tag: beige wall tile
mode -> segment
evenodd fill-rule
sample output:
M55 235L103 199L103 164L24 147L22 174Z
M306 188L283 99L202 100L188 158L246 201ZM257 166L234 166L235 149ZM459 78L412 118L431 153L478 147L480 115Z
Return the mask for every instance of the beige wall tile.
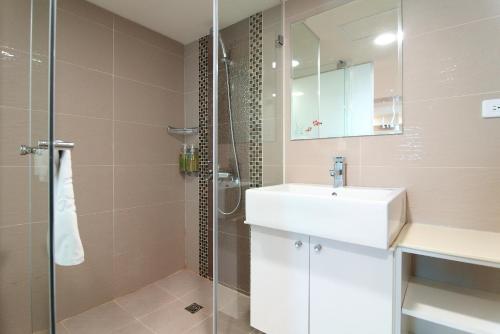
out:
M118 254L134 252L146 256L150 256L161 247L170 247L174 248L179 244L175 239L184 239L184 206L183 202L177 202L158 205L138 207L118 211L116 215L115 238L115 253ZM180 254L184 252L184 244L182 241L182 247ZM176 249L176 252L180 250Z
M244 291L250 292L250 243L248 238L231 235L230 234L220 233L219 236L219 268L220 282L222 282L229 287L234 287Z
M500 91L499 69L496 56L500 51L500 45L489 43L500 34L500 18L475 22L450 29L438 31L415 38L406 39L403 47L404 56L403 63L404 97L406 101L447 97L487 92Z
M198 92L198 52L194 53L184 56L184 92Z
M442 225L500 232L500 211L498 205L495 205L500 181L500 170L484 168L413 168L391 167L378 167L362 166L362 186L384 186L388 187L403 186L407 188L408 208L408 220L411 222Z
M28 188L28 168L18 167L0 167L0 226L9 226L27 223L28 221L28 205L27 205L29 197Z
M197 57L199 54L199 45L198 40L197 40L193 42L184 46L184 52L183 50L184 57L195 56Z
M72 157L73 165L111 165L113 160L112 143L112 121L109 120L81 117L69 115L56 115L56 138L75 143L75 147L72 152Z
M187 268L197 273L199 268L199 205L198 201L186 201L185 224L185 243L186 265Z
M443 29L482 19L489 18L500 15L500 4L495 0L481 0L472 2L467 0L442 0L438 1L430 0L403 0L404 33L406 37L410 37L440 29Z
M178 165L121 165L115 167L115 208L120 209L176 201L184 201L184 179L178 170Z
M119 76L170 89L181 93L183 89L183 61L182 57L166 52L142 41L119 32L115 32L115 64L116 74Z
M0 283L0 308L3 312L0 312L0 332L4 333L21 334L27 334L32 333L31 328L31 323L30 314L31 310L30 299L30 292L31 288L28 280L14 283Z
M199 110L198 91L190 93L184 93L184 102L185 122L186 127L193 127L198 126L199 120Z
M29 226L27 224L0 228L0 252L2 255L0 263L0 285L5 286L8 284L20 283L20 282L28 280L30 275L29 260Z
M329 173L330 165L292 165L287 165L285 169L285 183L301 183L324 184L333 184L333 180ZM361 171L360 166L354 165L347 165L346 170L347 171L346 178L346 183L353 186L360 185L361 175Z
M81 215L85 214L109 211L113 210L113 168L110 166L73 166L73 178L77 213Z
M78 217L79 228L85 252L85 261L82 265L66 267L57 266L57 303L58 319L62 320L68 317L85 311L92 307L107 302L113 298L113 221L112 212L86 215Z
M360 162L360 138L356 137L352 137L350 138L329 139L311 140L298 140L292 141L288 140L286 146L286 163L292 165L298 164L311 165L318 165L331 166L335 156L346 156L346 163L354 165L358 165ZM290 127L288 123L286 127Z
M61 60L109 73L112 73L113 67L113 31L105 26L101 25L65 10L58 10L57 49L57 58Z
M28 131L29 127L28 118L28 111L23 109L17 109L6 107L0 107L0 165L9 166L27 166L29 162L29 158L19 155L19 148L21 144L29 144Z
M363 165L382 166L442 167L487 167L494 168L500 166L500 131L498 131L500 120L494 119L482 119L480 109L482 100L499 96L500 92L496 94L487 94L409 103L404 105L405 119L405 133L401 136L362 137L361 140Z
M28 52L30 47L29 43L30 27L30 10L31 4L29 0L0 0L0 6L1 10L0 15L0 20L2 23L2 28L0 31L0 44L4 46L21 50Z
M178 139L168 134L164 127L160 127L122 122L115 122L115 162L118 164L177 164L178 160L178 154L183 138Z
M110 12L86 1L78 0L58 0L58 7L65 10L77 15L81 17L95 22L103 25L111 29L113 28L113 14Z
M116 111L115 118L116 120L136 122L166 127L168 125L179 127L183 127L183 94L144 84L138 82L120 78L115 78L115 103Z
M148 43L157 47L163 50L163 51L167 51L176 55L181 56L183 55L183 45L180 43L172 39L151 30L131 21L119 16L115 16L115 30L124 33Z
M56 104L55 109L57 114L67 114L108 119L112 119L113 113L113 80L111 74L103 73L64 62L58 61L56 73Z
M26 53L3 46L0 46L0 51L7 53L9 56L2 55L0 59L0 73L2 74L0 77L0 96L2 105L27 109L29 102L29 55Z
M266 186L275 185L284 183L283 174L283 165L263 165L263 185Z

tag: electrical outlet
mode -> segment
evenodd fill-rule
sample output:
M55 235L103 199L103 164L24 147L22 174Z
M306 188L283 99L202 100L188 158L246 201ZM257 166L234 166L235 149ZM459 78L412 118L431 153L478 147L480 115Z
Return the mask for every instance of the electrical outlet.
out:
M485 118L491 118L500 117L500 99L492 99L488 100L483 100L482 103L482 117Z

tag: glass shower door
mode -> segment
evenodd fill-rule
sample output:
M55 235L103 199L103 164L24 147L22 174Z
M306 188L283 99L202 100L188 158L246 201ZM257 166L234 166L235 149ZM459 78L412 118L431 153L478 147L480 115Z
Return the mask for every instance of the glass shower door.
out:
M51 140L51 100L50 96L51 62L50 28L53 21L51 18L52 0L2 0L0 4L0 19L2 28L0 34L0 333L13 334L50 333L51 304L50 292L51 272L49 244L51 158L46 154L42 155L37 146L39 140Z
M213 124L212 149L214 165L214 182L211 238L213 250L209 257L213 260L213 275L215 291L215 311L214 333L259 333L250 323L251 293L251 226L246 224L245 193L248 189L282 183L282 91L282 8L279 1L271 1L261 4L244 1L222 1L215 1L214 25L218 25L218 33L213 36L213 97Z

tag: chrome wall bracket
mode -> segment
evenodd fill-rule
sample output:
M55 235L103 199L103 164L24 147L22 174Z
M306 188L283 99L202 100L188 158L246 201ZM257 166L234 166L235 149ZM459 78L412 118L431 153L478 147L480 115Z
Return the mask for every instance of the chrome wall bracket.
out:
M40 150L47 150L49 147L49 142L45 140L39 140L37 146L33 147L32 147L25 145L21 145L20 148L20 155L25 156L23 155L34 154L36 153ZM60 140L56 140L54 143L54 148L57 150L70 150L74 148L75 144L71 142L67 142Z

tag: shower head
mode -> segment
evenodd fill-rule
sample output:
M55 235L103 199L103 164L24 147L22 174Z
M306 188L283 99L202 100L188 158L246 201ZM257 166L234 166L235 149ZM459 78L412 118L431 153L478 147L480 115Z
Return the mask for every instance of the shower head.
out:
M219 45L221 49L221 57L224 62L230 60L230 58L227 52L223 39L222 40L220 33L219 36Z
M230 61L229 53L228 53L224 42L220 33L219 32L218 38L219 46L221 50L221 60L226 63ZM213 32L213 28L210 28L210 34L214 33Z

